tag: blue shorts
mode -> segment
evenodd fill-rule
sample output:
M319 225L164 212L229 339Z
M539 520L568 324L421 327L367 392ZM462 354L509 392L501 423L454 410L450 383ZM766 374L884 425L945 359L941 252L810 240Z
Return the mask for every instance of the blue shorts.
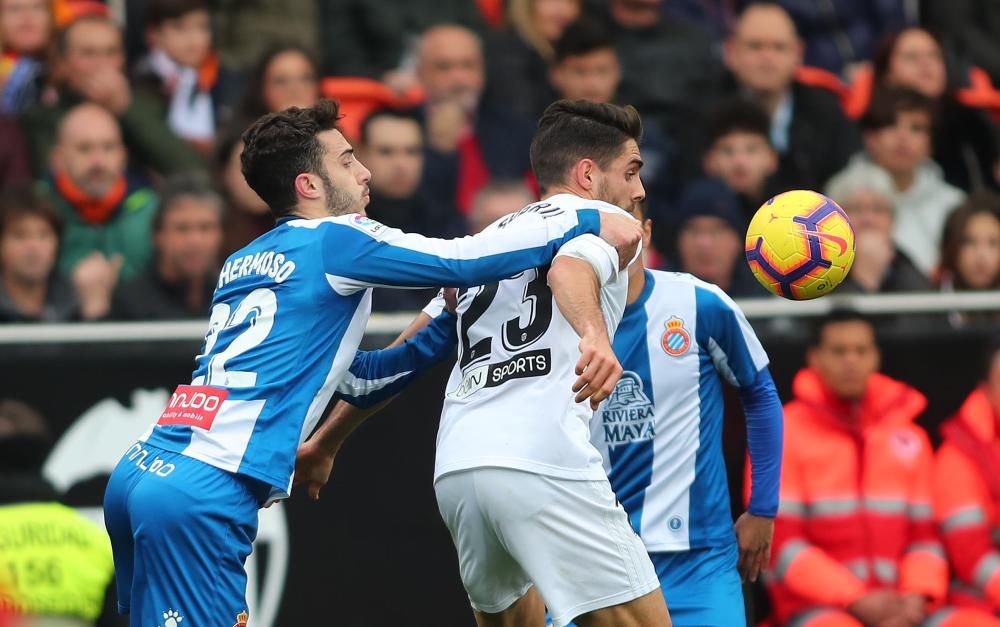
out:
M112 542L117 581L119 613L129 613L131 627L220 625L226 627L239 623L240 614L247 611L245 562L257 532L258 510L267 491L264 485L188 457L139 442L127 451L111 475L105 495L104 510L106 526Z
M674 627L746 627L746 618L742 585L737 569L738 546L734 543L726 547L694 549L681 552L657 552L650 555L663 591Z

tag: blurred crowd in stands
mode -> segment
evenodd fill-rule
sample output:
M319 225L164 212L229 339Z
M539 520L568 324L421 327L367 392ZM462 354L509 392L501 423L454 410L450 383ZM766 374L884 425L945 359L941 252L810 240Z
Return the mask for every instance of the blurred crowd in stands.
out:
M777 192L798 188L821 190L845 207L857 231L857 262L843 290L866 293L986 290L1000 287L1000 56L1000 6L986 0L954 2L883 0L744 2L737 0L275 0L120 0L107 5L90 0L0 0L0 321L203 318L223 259L273 225L268 208L244 182L240 169L241 133L256 117L291 106L309 106L324 96L342 101L343 129L372 173L370 216L404 230L445 238L474 232L538 196L527 153L535 120L558 97L635 105L644 117L643 172L649 214L657 225L651 266L691 272L739 297L767 296L746 269L742 241L749 219L762 202ZM426 302L426 292L378 292L375 309L414 309ZM950 318L953 326L998 319L987 315Z

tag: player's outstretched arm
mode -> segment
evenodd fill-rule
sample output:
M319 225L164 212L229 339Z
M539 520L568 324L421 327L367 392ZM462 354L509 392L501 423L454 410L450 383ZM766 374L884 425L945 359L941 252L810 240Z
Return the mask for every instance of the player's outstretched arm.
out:
M453 315L443 311L445 307L454 310L454 291L444 290L438 298L434 299L384 351L359 351L352 362L350 377L352 382L383 378L396 370L410 373L355 401L360 407L343 400L352 387L343 383L338 388L339 400L314 434L298 448L296 460L295 485L305 484L311 498L318 499L321 488L327 483L339 448L355 429L367 419L388 405L399 391L415 378L421 371L451 355L455 342L455 323ZM434 319L429 313L439 314Z
M576 372L579 377L572 387L577 403L589 399L592 408L596 411L598 404L610 395L622 374L622 368L614 354L600 305L599 290L602 283L601 278L590 261L562 254L554 260L548 274L549 285L560 311L580 337L580 349L581 355L576 367Z
M612 246L625 249L636 244L641 238L640 223L627 215L613 214L590 209L566 211L556 207L537 211L512 214L497 226L477 235L449 240L433 239L392 229L371 221L357 221L350 215L327 230L325 246L329 253L325 261L328 280L338 292L346 294L372 286L414 288L441 285L453 287L469 287L498 281L530 268L548 265L561 247L572 239L585 234L599 235Z

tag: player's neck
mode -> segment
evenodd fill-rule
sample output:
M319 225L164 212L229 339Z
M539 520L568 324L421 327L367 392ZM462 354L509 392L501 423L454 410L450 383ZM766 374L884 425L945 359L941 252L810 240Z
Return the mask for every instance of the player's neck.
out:
M644 269L644 265L640 262L636 262L629 270L629 279L626 305L630 305L637 301L644 289L646 280Z
M545 191L543 197L546 198L560 194L570 194L582 198L593 200L595 199L592 193L576 186L561 184L557 184L548 187Z

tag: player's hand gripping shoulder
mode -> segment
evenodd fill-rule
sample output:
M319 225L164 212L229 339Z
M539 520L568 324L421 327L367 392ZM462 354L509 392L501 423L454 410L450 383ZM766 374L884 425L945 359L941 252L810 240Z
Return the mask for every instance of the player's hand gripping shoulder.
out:
M624 270L631 260L635 258L638 247L642 241L643 233L641 222L627 215L611 213L602 211L600 215L601 227L600 237L616 249L619 255L619 270Z

